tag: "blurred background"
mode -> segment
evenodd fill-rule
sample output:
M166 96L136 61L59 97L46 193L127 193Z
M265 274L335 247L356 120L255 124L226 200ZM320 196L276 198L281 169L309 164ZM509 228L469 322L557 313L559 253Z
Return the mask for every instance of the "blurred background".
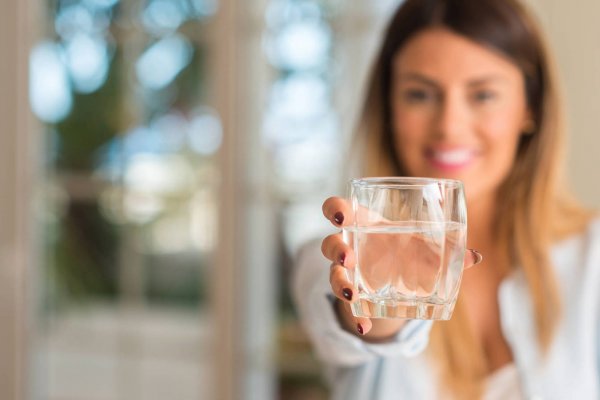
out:
M352 174L346 156L365 77L383 25L399 0L345 1L337 0L4 0L0 23L0 279L0 399L97 400L178 399L327 399L327 392L319 366L298 323L289 296L288 281L295 252L306 241L331 231L319 210L324 197L343 193L343 181ZM599 2L582 0L576 6L560 0L531 0L558 57L572 133L569 143L568 173L574 190L586 205L600 206L596 151L600 145L600 53L597 49Z

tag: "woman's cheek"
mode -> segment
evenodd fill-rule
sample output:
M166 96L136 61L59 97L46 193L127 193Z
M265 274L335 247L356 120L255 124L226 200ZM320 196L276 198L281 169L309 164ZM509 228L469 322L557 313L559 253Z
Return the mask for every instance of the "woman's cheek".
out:
M520 126L514 119L507 115L492 119L489 120L482 126L480 131L484 137L482 139L487 143L489 148L495 149L498 157L504 159L512 159L516 152L519 139L521 134L520 130Z
M427 113L422 110L421 111L415 110L406 110L398 109L394 114L394 130L396 138L400 140L406 139L407 140L422 140L426 138L431 120Z

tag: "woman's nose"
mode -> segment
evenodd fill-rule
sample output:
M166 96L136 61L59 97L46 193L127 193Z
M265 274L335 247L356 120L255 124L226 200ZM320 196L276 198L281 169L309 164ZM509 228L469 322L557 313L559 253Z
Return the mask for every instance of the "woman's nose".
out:
M438 108L435 135L440 139L448 139L461 136L467 134L470 116L470 112L465 101L463 101L457 93L449 93L440 100Z

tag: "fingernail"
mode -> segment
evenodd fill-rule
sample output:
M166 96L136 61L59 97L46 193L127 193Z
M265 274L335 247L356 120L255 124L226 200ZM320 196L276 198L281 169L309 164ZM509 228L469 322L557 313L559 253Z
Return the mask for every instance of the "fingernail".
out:
M340 263L343 267L345 262L346 256L346 255L344 252L340 257Z
M470 251L475 255L476 259L475 263L472 265L476 265L481 263L483 259L483 255L476 250L472 249Z
M339 225L341 225L342 224L344 220L344 216L342 212L336 212L334 216L334 221Z
M345 299L346 299L349 301L353 300L352 299L353 294L352 290L348 288L344 288L342 291L342 293Z
M360 335L364 335L364 333L362 325L359 322L357 325L357 330Z

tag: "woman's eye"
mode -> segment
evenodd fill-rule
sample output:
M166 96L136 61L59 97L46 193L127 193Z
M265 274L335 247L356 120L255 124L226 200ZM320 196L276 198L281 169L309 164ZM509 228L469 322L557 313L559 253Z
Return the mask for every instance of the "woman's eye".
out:
M431 100L434 96L430 93L428 91L416 89L411 89L413 90L406 90L403 97L409 102L412 103L419 103Z
M487 90L480 90L482 91L477 91L473 96L475 101L478 102L483 103L492 100L497 96L494 92Z

